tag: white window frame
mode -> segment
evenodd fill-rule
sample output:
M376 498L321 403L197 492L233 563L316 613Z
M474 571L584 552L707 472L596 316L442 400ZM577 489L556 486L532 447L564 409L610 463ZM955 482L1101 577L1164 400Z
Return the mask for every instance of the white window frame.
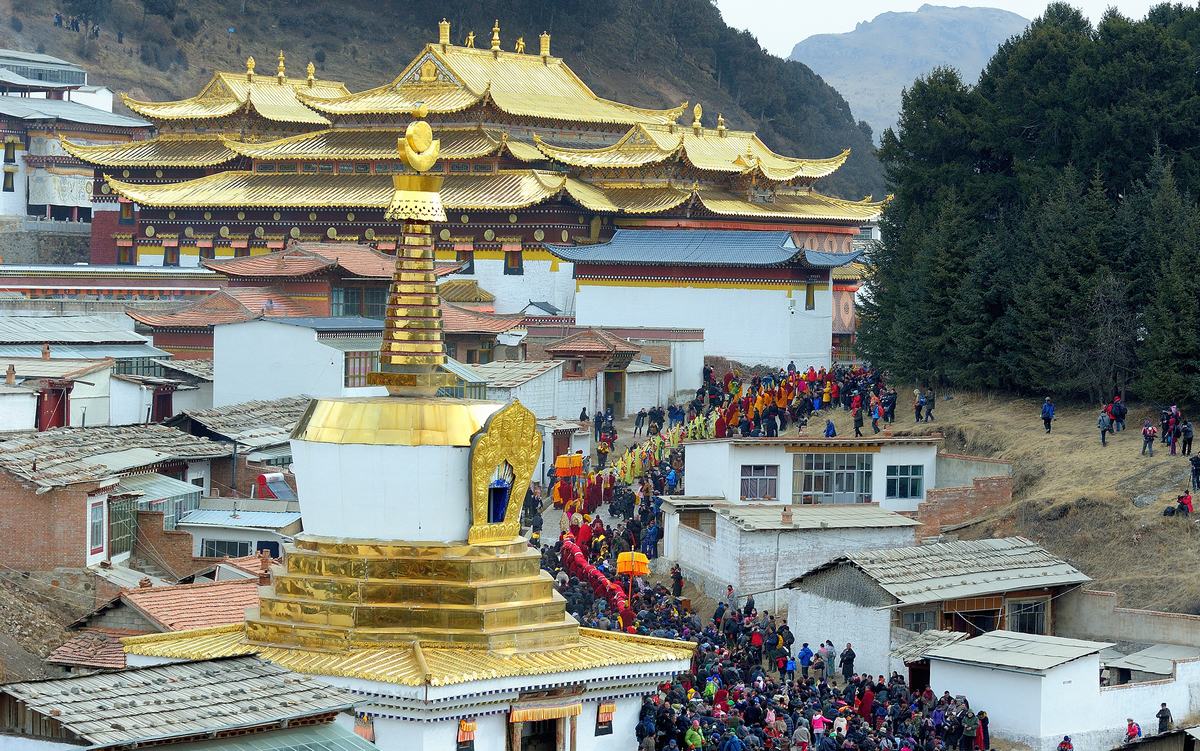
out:
M229 557L234 558L247 556L254 552L255 543L250 541L213 539L204 538L201 542L200 556L205 557ZM215 544L237 546L233 554L226 552L219 553L209 550L209 546ZM244 547L246 552L241 552Z
M924 464L904 464L902 465L887 465L885 472L885 498L891 500L920 500L925 498L924 469ZM914 481L917 487L914 493ZM904 493L899 492L903 486Z
M741 500L777 500L779 484L779 464L745 464L740 466L740 474L739 493ZM753 492L747 494L747 487L753 488Z
M1012 621L1014 609L1023 607L1040 605L1042 609L1041 616L1042 626L1041 630L1036 632L1018 631L1018 633L1028 633L1042 635L1047 635L1050 615L1050 598L1031 598L1006 600L1004 604L1005 630L1016 631Z
M96 555L104 552L106 545L105 522L105 500L92 502L89 506L88 517L88 547L90 555Z

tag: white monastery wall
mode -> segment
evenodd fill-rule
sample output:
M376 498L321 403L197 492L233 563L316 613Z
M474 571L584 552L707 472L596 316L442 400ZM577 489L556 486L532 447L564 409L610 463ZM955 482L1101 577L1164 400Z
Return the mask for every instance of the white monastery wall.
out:
M786 590L787 617L792 633L800 634L810 641L832 640L839 655L847 642L852 643L856 654L855 671L878 675L888 668L890 657L890 611L858 606L851 603L826 599L797 590Z

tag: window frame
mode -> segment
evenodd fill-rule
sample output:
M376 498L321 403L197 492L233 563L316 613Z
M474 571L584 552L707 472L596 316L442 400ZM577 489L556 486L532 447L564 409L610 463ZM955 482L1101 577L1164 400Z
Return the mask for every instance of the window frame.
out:
M3 174L2 192L6 192L10 193L15 192L15 172L6 170Z
M135 221L134 207L132 202L124 201L119 203L118 224L133 224Z
M504 251L505 256L504 263L504 275L523 275L523 252L519 250Z
M379 362L379 352L375 350L366 350L362 351L354 350L345 352L343 371L343 387L348 388L356 388L368 386L367 379L369 373L378 368Z
M226 557L235 558L248 556L252 553L255 544L249 541L212 539L202 538L200 549L200 557L222 558ZM234 548L232 554L228 549L229 545ZM225 552L217 552L220 545Z
M739 496L742 501L778 500L780 464L744 464L740 466L739 479ZM752 490L754 494L747 494L748 489ZM761 474L755 473L761 470Z
M4 143L4 164L16 164L16 142L9 141Z
M833 453L806 452L793 454L793 473L792 504L802 505L869 503L873 501L874 453ZM812 500L805 500L806 496L811 496Z
M104 519L106 500L93 501L89 506L88 515L88 540L89 554L94 555L103 553L105 549L106 539ZM97 533L99 537L99 543L97 546Z
M933 610L915 610L900 613L901 628L915 633L919 633L937 628L937 612Z
M924 476L924 464L905 464L903 465L886 465L885 470L885 498L889 500L920 500L925 497Z
M1023 598L1019 599L1006 600L1004 604L1005 630L1034 635L1046 635L1049 618L1049 598ZM1031 616L1040 624L1040 630L1033 631L1023 630L1017 627L1018 623L1014 618L1022 619ZM1023 608L1033 608L1036 610L1020 612Z

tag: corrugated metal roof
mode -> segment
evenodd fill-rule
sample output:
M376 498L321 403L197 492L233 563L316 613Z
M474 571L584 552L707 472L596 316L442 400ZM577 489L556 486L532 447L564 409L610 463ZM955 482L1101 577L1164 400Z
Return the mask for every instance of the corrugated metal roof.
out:
M352 732L334 723L312 726L305 726L239 736L172 745L170 751L379 751L377 746Z
M789 262L803 253L795 246L790 231L742 231L659 229L635 230L617 229L610 242L593 245L571 246L552 245L547 247L559 258L576 263L611 263L649 265L732 265L743 266L776 265Z
M140 493L139 500L149 502L193 496L199 497L203 489L199 486L157 473L149 473L122 477L117 485L117 492L128 493Z
M804 578L826 568L838 565L854 565L903 604L916 604L1012 591L1089 582L1089 577L1026 538L1007 538L943 543L907 547L859 551L832 560L794 579L788 586L802 586Z
M1106 667L1113 668L1120 668L1156 674L1169 675L1173 672L1175 660L1200 658L1200 648L1188 646L1169 644L1157 644L1114 660L1103 660Z
M59 721L65 729L92 744L111 744L189 736L238 727L264 725L341 711L355 705L355 698L341 690L249 655L231 659L178 663L52 680L12 683L0 686L0 692L24 701L32 711Z
M467 365L458 361L453 358L447 357L443 363L442 368L466 383L471 384L482 384L486 383L486 376L479 371L476 367Z
M715 511L747 531L788 529L801 530L828 529L857 529L919 526L918 521L873 505L830 504L789 506L781 504L744 504L738 503L715 507ZM792 510L792 519L790 523L783 522L782 514L785 507Z
M140 119L117 114L71 101L4 96L0 96L0 114L25 120L62 120L79 123L116 127L139 128L150 127L151 123Z
M650 361L635 359L626 368L626 373L663 373L672 371L669 366L663 365Z
M926 653L926 657L956 662L985 665L1041 674L1055 667L1085 656L1097 653L1114 644L1006 631L994 631L979 636L936 648Z
M0 317L0 344L36 343L65 344L146 344L148 339L129 328L122 328L108 319L97 316L23 316L7 315Z
M0 372L5 372L10 364L14 367L16 378L78 378L97 371L112 367L114 363L110 360L49 359L35 358L11 358L0 357Z
M922 659L926 653L934 649L952 644L968 637L968 633L931 629L914 635L911 639L900 644L892 650L891 655L906 664ZM902 630L893 628L893 634ZM896 641L895 635L892 642ZM907 634L912 632L902 632Z
M562 365L562 360L532 360L528 361L499 361L473 366L484 377L489 388L511 388L519 386Z
M300 327L309 328L318 332L382 332L384 325L383 320L354 316L329 316L325 317L313 316L298 316L294 317L273 317L272 322Z
M243 511L198 509L189 512L176 522L178 527L187 525L268 529L276 530L286 527L300 520L301 514L297 512Z

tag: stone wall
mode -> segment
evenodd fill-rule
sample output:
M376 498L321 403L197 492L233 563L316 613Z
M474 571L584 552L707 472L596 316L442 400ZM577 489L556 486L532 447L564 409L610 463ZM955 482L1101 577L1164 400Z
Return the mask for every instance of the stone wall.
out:
M19 224L0 227L0 263L9 264L63 264L86 263L90 261L91 247L91 238L89 234L81 234L77 232L59 232L52 229L26 230Z
M1113 642L1162 643L1200 647L1200 616L1187 614L1118 607L1116 593L1092 590L1077 589L1064 594L1055 604L1054 617L1056 635L1072 638Z

